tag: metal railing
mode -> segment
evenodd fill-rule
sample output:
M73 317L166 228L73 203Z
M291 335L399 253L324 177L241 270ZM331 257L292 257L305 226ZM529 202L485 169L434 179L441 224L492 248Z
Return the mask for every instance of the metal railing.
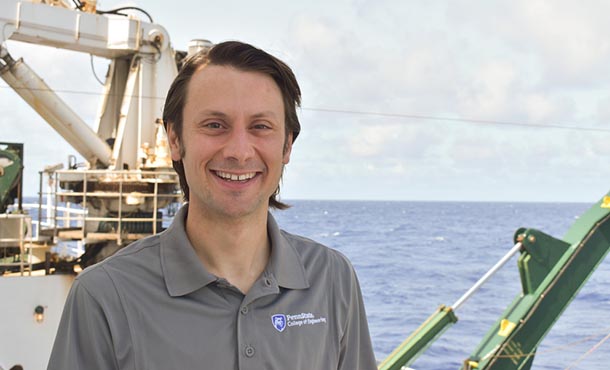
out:
M116 240L120 246L125 239L138 239L146 235L158 233L162 224L171 221L171 217L164 217L160 210L171 204L180 202L182 196L179 191L177 174L172 171L130 171L86 170L62 170L50 173L47 191L43 192L41 179L37 225L39 229L45 228L54 230L54 237L59 238L67 234L61 232L70 229L73 233L71 239L84 239L91 236L95 239ZM134 228L142 228L144 232L135 232ZM103 225L107 228L101 231L99 225ZM42 199L46 199L46 205L42 204ZM135 187L140 191L129 190ZM75 202L78 206L74 207Z
M0 267L10 267L19 266L20 275L23 276L27 270L31 276L32 268L32 221L30 216L23 214L0 214ZM15 253L8 251L17 247L19 251L17 262L7 262L11 259L15 260Z

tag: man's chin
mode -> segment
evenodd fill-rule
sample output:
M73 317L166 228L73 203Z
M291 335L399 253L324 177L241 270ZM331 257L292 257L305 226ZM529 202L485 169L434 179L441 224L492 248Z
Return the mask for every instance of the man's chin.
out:
M206 209L206 213L217 217L236 220L248 218L254 216L266 215L268 210L268 201L264 202L259 201L257 202L252 201L248 202L241 200L230 202L222 202Z

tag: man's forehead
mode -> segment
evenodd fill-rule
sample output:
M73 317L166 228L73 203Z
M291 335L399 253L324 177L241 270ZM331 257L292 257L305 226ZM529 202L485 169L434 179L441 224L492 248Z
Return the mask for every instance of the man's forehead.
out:
M251 115L262 116L277 116L274 110L281 110L282 119L284 114L284 106L282 93L276 82L269 76L261 72L251 71L246 71L229 66L209 64L201 67L195 72L190 81L186 93L186 102L185 107L195 104L199 111L207 110L218 116L226 114L224 106L235 103L235 98L241 99L242 108L252 107ZM273 109L275 104L278 109Z
M238 76L245 81L254 79L263 80L269 83L272 82L273 86L277 87L278 91L280 89L276 81L269 75L263 72L243 69L230 65L221 65L209 63L197 68L191 79L191 82L202 83L209 82L207 81L214 82L230 78L230 76Z

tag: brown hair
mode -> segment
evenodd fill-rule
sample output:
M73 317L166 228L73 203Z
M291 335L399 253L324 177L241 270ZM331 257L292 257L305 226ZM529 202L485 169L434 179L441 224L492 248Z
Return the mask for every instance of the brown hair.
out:
M247 72L258 72L270 76L278 86L282 94L285 116L286 147L289 134L292 133L292 142L295 141L300 132L300 125L296 111L301 101L301 92L295 76L289 66L280 60L260 49L245 43L234 41L219 43L208 50L201 51L187 58L168 91L163 113L163 120L166 131L170 124L180 141L182 137L183 111L186 100L189 83L193 75L199 70L207 65L229 66ZM186 181L182 160L173 162L173 166L178 174L185 200L189 200L189 187ZM269 199L269 206L278 209L285 209L290 206L281 202L276 198L279 193L279 186ZM185 156L183 151L180 156Z

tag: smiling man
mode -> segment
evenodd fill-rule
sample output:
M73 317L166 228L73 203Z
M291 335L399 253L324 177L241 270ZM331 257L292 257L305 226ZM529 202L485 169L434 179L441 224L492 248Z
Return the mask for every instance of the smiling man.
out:
M300 89L292 71L286 64L261 50L240 42L227 42L216 45L209 52L193 55L184 65L169 91L165 106L164 117L172 156L187 202L168 229L161 234L136 242L79 275L68 298L48 369L232 369L323 370L330 369L371 370L376 368L360 290L353 268L344 256L313 241L280 231L268 208L287 208L277 198L283 168L289 161L293 143L300 131L296 109L300 103Z

